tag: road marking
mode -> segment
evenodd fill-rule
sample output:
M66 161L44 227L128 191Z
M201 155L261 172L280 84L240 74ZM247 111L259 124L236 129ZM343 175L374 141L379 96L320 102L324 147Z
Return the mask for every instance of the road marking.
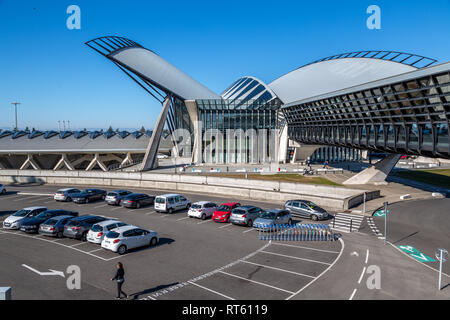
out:
M245 233L246 233L256 230L252 228L251 229L244 231L242 232Z
M330 263L327 263L319 261L303 258L292 256L282 254L266 251L260 251L263 253L275 255L289 258L301 260L311 262L327 265L330 265Z
M349 299L350 300L354 299L353 298L356 293L357 289L354 289L354 290Z
M219 227L219 229L227 227L233 225L230 223L228 224L227 224L223 226Z
M340 258L341 257L345 247L345 244L342 238L337 239L341 242L341 249L338 256L336 258L331 265L320 274L307 284L299 290L294 294L285 299L288 300L289 300L296 295L297 295L308 287L323 275L334 266L334 265Z
M264 283L249 279L239 276L229 273L223 271L219 271L219 272L229 276L235 277L241 279L242 279L249 282L256 283L256 284L268 287L281 291L288 293L293 294L293 292L283 289L270 285Z
M365 262L367 265L368 261L369 255L369 250L368 248L366 252L366 257Z
M119 207L111 208L110 211L114 211L122 208L120 207L122 206L117 206Z
M274 242L271 244L275 245L291 247L299 248L304 249L312 250L321 252L332 253L339 254L340 252L335 251L331 251L327 250L314 248L301 246L285 244L281 243L276 243Z
M236 300L232 298L223 294L213 290L200 285L190 281L188 281L189 283L199 287L205 290L209 291L226 298L230 300Z
M108 206L108 204L104 204L102 205L96 206L94 207L95 209L103 207Z
M364 267L360 276L359 281L358 279L358 284L360 284L364 275L366 271L366 267Z
M212 220L204 220L206 221L199 222L196 224L201 224L209 222L212 222Z
M51 271L49 272L41 272L27 265L23 264L22 265L22 266L40 275L41 276L54 276L52 275L60 276L64 278L65 278L65 276L63 272L50 269L47 269Z
M100 249L97 249L90 251L87 252L90 253L98 251L103 250L101 247Z
M177 219L177 221L186 220L184 219L188 219L191 217L185 217L183 218Z
M144 214L148 215L153 214L157 212L154 211L151 211Z
M88 244L88 242L82 242L80 243L75 244L73 245L68 246L71 247L79 246L84 244Z
M51 193L52 194L44 193L35 193L23 192L19 192L16 194L23 195L39 196L52 196L55 194Z
M296 274L297 275L311 278L315 278L314 276L308 275L287 270L270 266L256 263L242 260L241 262L250 264L276 270L288 273Z

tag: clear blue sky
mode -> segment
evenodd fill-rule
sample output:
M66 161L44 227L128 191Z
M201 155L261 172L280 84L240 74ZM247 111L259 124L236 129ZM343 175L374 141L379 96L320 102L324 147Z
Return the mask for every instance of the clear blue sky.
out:
M70 120L73 128L106 128L111 125L115 128L152 128L160 108L159 104L112 63L86 46L83 42L102 35L115 35L127 37L152 50L214 91L219 93L240 76L252 75L268 82L308 62L331 55L356 50L391 50L409 52L435 58L441 62L450 61L450 0L422 1L378 1L374 0L336 1L234 1L186 1L52 0L0 0L0 127L12 127L14 123L13 107L10 103L17 100L23 104L19 108L19 127L46 129L57 128L57 120ZM369 30L366 26L366 7L375 3L381 7L381 30ZM71 3L81 7L81 30L67 30L66 25L66 9Z

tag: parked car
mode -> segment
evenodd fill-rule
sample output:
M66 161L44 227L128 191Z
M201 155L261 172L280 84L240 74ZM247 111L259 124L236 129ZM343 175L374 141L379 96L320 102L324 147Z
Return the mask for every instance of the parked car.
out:
M212 216L217 208L217 206L215 203L207 201L202 201L194 203L193 203L189 209L187 216L192 217L200 218L203 220Z
M154 203L155 198L154 196L150 196L146 194L134 193L131 194L125 197L120 201L120 205L127 208L139 208L143 206L150 205Z
M185 197L179 194L165 194L156 197L154 205L155 211L160 212L165 212L172 213L175 211L183 209L189 209L191 204L189 200Z
M114 229L107 233L102 242L101 247L108 250L119 253L121 255L127 252L128 250L149 245L152 246L156 245L159 241L158 235L155 231L147 230L142 229L135 226L128 225Z
M263 211L261 208L253 206L241 206L236 208L231 211L230 222L234 224L241 225L245 225L249 227L252 227L253 223L256 219L260 217L260 216Z
M54 196L54 200L59 201L65 201L69 202L72 201L73 197L73 195L79 194L81 192L79 189L71 188L66 188L58 190L57 190Z
M327 219L329 215L327 211L310 201L304 200L290 200L285 203L284 208L289 211L292 215L296 216L309 218L315 221Z
M133 192L126 190L115 190L107 193L105 200L109 205L119 205L121 200L125 197L131 194Z
M4 195L4 193L5 195L7 191L6 190L5 186L2 184L0 184L0 194Z
M267 211L262 212L260 217L255 220L253 224L254 228L261 228L266 225L283 224L292 224L292 217L289 211L288 210L280 209L271 209Z
M10 216L6 218L3 222L3 228L6 229L20 229L20 222L25 218L29 218L34 217L41 213L42 212L46 211L48 209L45 207L27 207L29 208L24 208L20 210L19 210Z
M106 218L98 216L88 215L84 215L86 216L81 216L73 219L68 222L64 227L63 236L70 238L79 239L83 241L87 241L87 235L89 231L93 225L102 221L106 220Z
M78 216L78 212L56 209L58 210L47 210L41 213L36 216L23 219L20 224L20 230L27 233L37 233L41 224L53 217L65 215L73 216L74 217Z
M231 215L231 211L236 208L240 206L240 203L235 202L231 202L229 203L224 203L219 206L215 211L213 215L212 219L217 222L229 222L229 219Z
M127 224L123 222L115 220L107 220L94 224L87 234L87 241L93 243L97 244L101 244L102 241L105 235L110 231L117 228L124 226L128 225Z
M64 226L71 220L75 218L74 217L69 215L64 215L60 216L57 216L49 219L42 223L39 228L38 233L47 236L61 238L63 237Z
M100 200L104 200L106 196L106 192L105 190L97 189L91 189L93 188L84 190L78 194L76 194L72 195L72 201L76 203L88 203L92 201Z

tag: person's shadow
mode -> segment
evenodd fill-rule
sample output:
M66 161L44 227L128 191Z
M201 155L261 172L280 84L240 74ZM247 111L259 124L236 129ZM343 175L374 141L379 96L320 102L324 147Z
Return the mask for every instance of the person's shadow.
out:
M152 288L146 289L142 291L128 295L131 297L131 300L137 300L142 295L147 295L151 293L156 292L163 289L179 284L179 282L174 282L176 283L173 283L165 285L160 285Z

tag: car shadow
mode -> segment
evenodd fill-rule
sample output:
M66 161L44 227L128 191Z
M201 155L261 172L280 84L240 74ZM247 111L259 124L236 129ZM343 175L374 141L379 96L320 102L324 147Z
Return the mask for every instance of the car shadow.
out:
M2 195L5 196L10 195L14 195L18 194L18 191L6 191L6 193ZM0 198L1 200L1 196L0 194Z
M155 287L143 290L139 292L138 292L128 295L132 297L131 299L134 300L140 299L138 298L143 295L147 295L172 286L179 284L179 282L174 282L174 283L163 285L159 285Z
M127 253L134 253L143 251L159 247L165 245L169 245L175 241L174 239L168 238L159 238L159 242L155 246L151 246L149 245L141 247L128 250Z

